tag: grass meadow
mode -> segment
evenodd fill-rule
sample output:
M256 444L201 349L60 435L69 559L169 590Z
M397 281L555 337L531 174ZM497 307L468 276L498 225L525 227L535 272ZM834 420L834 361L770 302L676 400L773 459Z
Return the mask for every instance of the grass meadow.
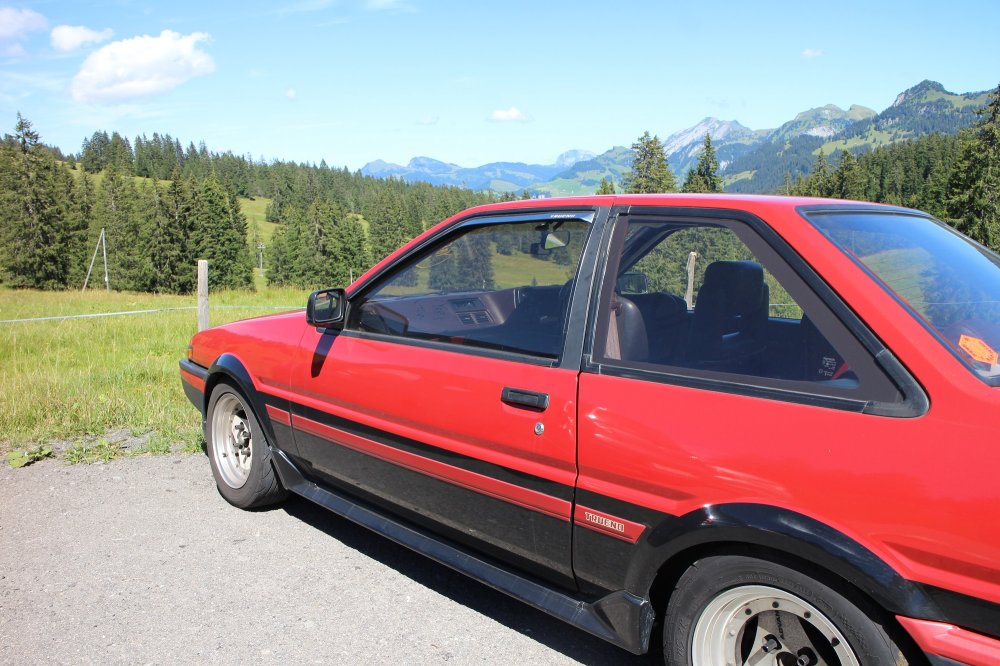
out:
M0 289L0 320L7 320L144 310L162 310L157 312L104 317L8 323L0 323L0 450L7 451L55 441L71 442L123 429L137 436L148 435L149 450L168 450L179 445L191 449L201 446L199 417L181 390L177 362L184 356L190 337L197 331L195 296L150 295L96 290L60 292ZM294 289L260 289L256 292L220 292L210 296L210 324L215 325L304 305L308 292Z

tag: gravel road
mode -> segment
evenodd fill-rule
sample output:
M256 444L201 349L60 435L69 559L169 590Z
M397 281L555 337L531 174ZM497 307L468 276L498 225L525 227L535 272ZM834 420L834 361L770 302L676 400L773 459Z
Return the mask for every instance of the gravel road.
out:
M106 464L70 466L53 459L18 470L0 467L0 664L81 663L176 664L422 663L530 664L649 664L648 659L628 654L297 498L272 511L244 512L231 507L216 492L205 456L179 455L126 458Z

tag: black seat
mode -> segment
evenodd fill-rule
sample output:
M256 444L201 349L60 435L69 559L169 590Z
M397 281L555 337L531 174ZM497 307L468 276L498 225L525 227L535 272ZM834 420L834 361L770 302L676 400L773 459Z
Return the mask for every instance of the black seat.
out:
M754 364L760 362L765 346L764 336L768 317L769 291L763 277L763 268L754 261L716 261L707 267L703 283L699 291L693 316L689 348L689 363L694 366L723 371L744 372L753 371Z
M606 353L607 358L634 361L647 361L649 356L649 348L646 330L642 314L634 302L615 293L612 298L611 308L612 312L612 320L609 325Z
M689 337L690 323L687 305L682 297L662 292L651 292L642 294L630 294L628 298L635 303L642 315L645 325L649 351L649 362L674 365L682 355L688 343Z

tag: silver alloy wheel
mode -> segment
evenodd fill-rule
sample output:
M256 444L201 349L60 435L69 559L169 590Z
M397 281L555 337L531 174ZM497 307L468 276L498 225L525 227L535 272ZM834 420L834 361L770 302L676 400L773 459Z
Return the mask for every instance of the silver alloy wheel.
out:
M692 645L692 663L699 666L861 666L858 658L843 635L829 619L808 602L786 591L767 586L749 585L726 590L713 599L702 612L695 623Z
M252 461L252 435L245 407L239 398L233 394L228 392L221 395L214 408L211 427L213 455L220 475L224 483L234 489L242 488L249 477Z

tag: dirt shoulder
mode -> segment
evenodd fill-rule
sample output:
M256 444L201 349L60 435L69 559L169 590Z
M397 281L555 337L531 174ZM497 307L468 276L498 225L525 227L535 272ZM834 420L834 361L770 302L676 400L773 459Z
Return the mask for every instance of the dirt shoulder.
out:
M232 508L218 496L204 455L172 455L125 458L97 465L70 465L51 459L17 470L0 465L0 664L70 663L429 663L441 661L482 664L649 663L625 653L296 498L280 509L247 513Z

